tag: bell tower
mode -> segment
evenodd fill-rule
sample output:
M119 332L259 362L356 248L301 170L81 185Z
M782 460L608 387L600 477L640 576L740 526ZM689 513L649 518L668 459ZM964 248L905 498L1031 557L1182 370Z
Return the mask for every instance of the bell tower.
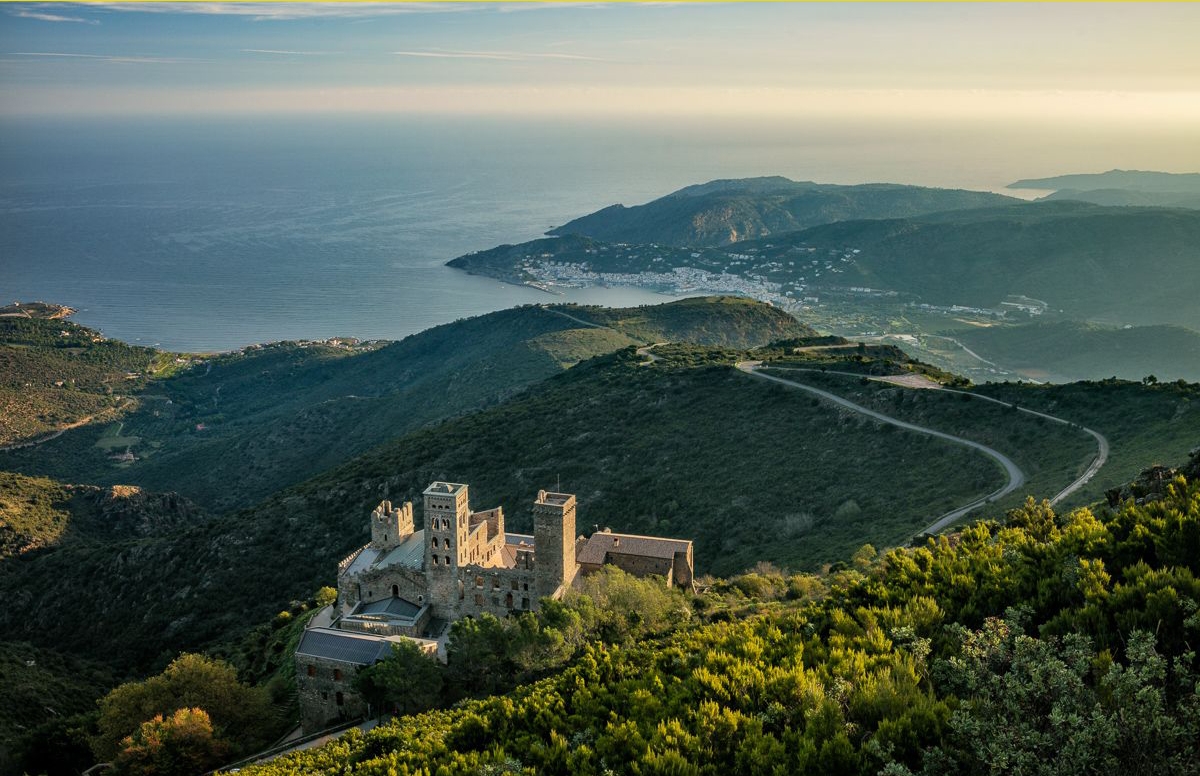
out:
M454 570L466 563L466 545L470 514L467 484L434 482L423 493L423 512L425 527L425 567L427 571Z

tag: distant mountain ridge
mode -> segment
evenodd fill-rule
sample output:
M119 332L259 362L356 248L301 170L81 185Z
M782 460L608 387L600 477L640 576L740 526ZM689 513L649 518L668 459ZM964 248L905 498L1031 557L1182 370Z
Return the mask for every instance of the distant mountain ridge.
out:
M1041 189L1054 191L1042 199L1049 200L1073 200L1111 206L1152 206L1200 209L1200 173L1183 174L1146 171L1111 170L1105 173L1067 175L1036 179L1025 179L1009 184L1007 188Z
M687 187L639 206L612 205L547 232L553 236L579 235L612 242L655 243L677 246L709 246L730 244L836 221L904 217L943 211L993 206L1014 203L1014 198L991 193L890 184L835 185L794 181L778 176L758 178L717 180Z
M1114 169L1103 173L1085 174L1073 174L1040 178L1022 179L1010 184L1005 188L1016 189L1074 190L1083 191L1110 189L1149 192L1172 192L1200 194L1200 173L1170 173L1155 171L1125 170Z

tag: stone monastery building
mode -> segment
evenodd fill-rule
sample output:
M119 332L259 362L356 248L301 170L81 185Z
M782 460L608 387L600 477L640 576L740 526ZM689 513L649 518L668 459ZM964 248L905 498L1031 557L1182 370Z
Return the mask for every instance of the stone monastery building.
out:
M453 621L487 612L499 616L537 609L541 598L560 598L579 576L612 564L638 576L660 575L673 585L690 586L694 572L691 541L600 532L586 539L576 534L575 495L540 491L533 505L534 535L507 533L502 508L472 512L466 484L434 482L423 491L423 530L415 529L413 504L384 501L370 514L371 542L339 563L338 598L329 626L308 628L295 651L303 728L311 733L331 722L362 716L366 706L350 685L359 668L384 660L396 640L411 639L432 653Z

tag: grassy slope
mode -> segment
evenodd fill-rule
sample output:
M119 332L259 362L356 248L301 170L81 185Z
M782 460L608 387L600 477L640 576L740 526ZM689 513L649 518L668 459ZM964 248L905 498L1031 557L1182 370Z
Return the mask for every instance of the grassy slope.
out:
M970 327L954 332L954 336L984 357L1039 380L1058 382L1101 379L1112 376L1135 380L1152 374L1164 380L1184 379L1190 381L1200 381L1200 333L1180 326L1149 326L1120 329L1068 321L984 328Z
M1026 475L1026 482L1020 491L987 508L988 513L1002 514L1004 510L1020 504L1028 494L1040 499L1052 497L1084 472L1096 453L1096 445L1091 437L1077 430L1039 418L1021 415L992 402L974 401L961 395L928 390L915 390L872 381L864 385L859 379L842 375L780 371L778 375L825 390L895 418L966 438L990 446L1011 458ZM828 368L835 369L840 365L830 363Z
M1108 463L1089 484L1070 499L1068 505L1085 504L1102 498L1106 490L1121 486L1148 466L1185 460L1189 452L1200 445L1200 384L1173 383L1148 386L1138 383L1107 380L1096 382L1083 382L1064 385L990 384L977 387L980 393L1067 418L1103 433L1110 440L1111 450Z
M130 346L115 340L106 340L90 329L63 320L5 317L0 319L0 446L35 438L86 418L114 414L121 403L117 396L137 389L145 383L147 372L163 368L169 360L152 349ZM137 373L131 380L127 373Z
M812 333L786 315L766 305L739 299L694 300L624 311L571 307L571 315L593 318L612 329L589 327L539 306L517 308L441 326L363 354L315 344L281 343L217 357L168 379L154 381L140 394L138 409L122 418L121 437L133 440L138 462L117 466L108 458L115 449L103 437L117 428L84 426L38 447L0 454L0 467L53 476L66 481L131 482L157 490L175 490L217 511L245 506L383 442L432 422L495 403L585 358L643 341L676 340L749 347L777 338Z

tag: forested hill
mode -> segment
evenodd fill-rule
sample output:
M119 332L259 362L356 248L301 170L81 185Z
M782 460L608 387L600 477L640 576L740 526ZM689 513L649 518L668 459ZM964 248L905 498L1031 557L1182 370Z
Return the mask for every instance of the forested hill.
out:
M681 246L717 246L842 220L904 217L942 211L993 206L1015 201L1011 198L989 193L889 184L839 185L798 182L779 177L715 181L688 187L648 203L632 207L613 205L549 231L548 235L580 235L606 241Z
M1179 326L1142 326L1123 328L1067 321L1029 323L1015 326L971 327L957 331L954 336L983 357L1003 363L1033 379L1060 382L1101 379L1115 375L1142 378L1200 381L1200 332Z
M1193 464L1188 475L1168 473L1137 484L1117 507L1059 513L1032 501L1006 518L878 557L866 547L843 569L822 578L783 575L769 567L717 586L693 602L701 624L677 617L673 633L639 642L583 643L561 674L448 710L398 718L373 730L250 769L255 776L294 774L692 774L752 774L932 776L1019 773L1065 776L1083 773L1189 776L1200 761L1200 668L1194 647L1200 636L1200 470ZM486 659L499 673L527 671L580 628L569 607L541 615L523 614L521 627L509 630L486 623L456 629L446 681L465 675L460 661ZM441 686L436 675L421 686Z
M1022 179L1007 186L1012 189L1078 190L1083 191L1105 189L1166 193L1170 192L1200 194L1200 174L1194 173L1184 174L1134 170L1119 170L1115 169L1103 173L1063 175L1045 178Z
M1070 316L1125 324L1171 323L1200 328L1200 308L1194 302L1200 295L1200 211L1157 208L1109 208L1074 202L1050 202L901 219L836 223L740 246L744 253L757 248L756 262L778 261L795 249L815 248L817 252L854 250L853 259L834 283L840 286L866 286L906 293L924 303L995 307L1008 295L1024 295L1039 299Z
M665 340L744 348L761 345L775 339L810 335L814 332L772 306L746 299L723 297L686 300L628 310L554 305L518 307L437 327L394 343L372 343L350 347L320 342L274 344L216 356L179 358L103 339L90 330L56 321L6 321L12 333L0 342L0 363L8 364L0 394L14 417L58 417L57 406L80 407L68 420L92 413L98 422L67 430L58 438L37 446L0 453L0 467L75 482L142 485L150 489L176 491L215 511L245 506L386 441L433 422L497 402L584 359L637 344ZM159 378L145 373L156 360L167 364ZM58 335L64 325L72 336Z
M329 583L339 560L368 540L366 517L381 499L415 498L434 479L469 483L475 508L504 507L512 531L529 529L528 505L539 490L557 483L579 497L578 526L693 539L699 573L733 574L764 560L806 570L846 557L865 541L884 547L904 543L938 516L1000 488L1006 477L989 458L944 441L887 427L796 390L752 378L732 368L734 360L769 355L667 345L656 349L660 360L650 364L631 348L581 364L494 407L403 436L240 512L183 526L170 534L95 543L74 542L28 554L20 564L0 564L0 627L11 637L84 654L108 654L123 666L145 667L161 654L219 642ZM1010 455L1027 476L1024 493L1051 496L1079 475L1097 453L1094 440L1077 429L1013 411L1016 402L1101 430L1112 444L1112 460L1091 484L1097 496L1151 461L1175 459L1195 445L1196 385L1091 384L1062 387L1009 386L996 403L842 376L813 374L820 386L898 418L976 440ZM851 350L847 356L780 356L780 366L907 372L893 348Z

